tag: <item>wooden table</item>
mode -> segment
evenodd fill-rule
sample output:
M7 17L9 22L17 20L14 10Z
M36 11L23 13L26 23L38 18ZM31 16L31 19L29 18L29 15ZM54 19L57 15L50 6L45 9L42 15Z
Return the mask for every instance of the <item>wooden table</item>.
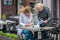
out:
M19 28L24 29L32 31L40 31L41 28L44 30L50 30L54 28L54 27L38 27L36 24L33 28L33 26L29 27L21 27Z

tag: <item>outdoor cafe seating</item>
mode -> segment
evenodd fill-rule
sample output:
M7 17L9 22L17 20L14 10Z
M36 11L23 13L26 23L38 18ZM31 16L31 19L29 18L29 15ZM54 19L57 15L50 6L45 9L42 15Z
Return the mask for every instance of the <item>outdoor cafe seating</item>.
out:
M1 21L0 24L2 26L4 26L2 30L4 32L12 33L17 34L16 26L18 25L17 21L13 20L15 21L8 20L10 21L8 21L4 22L6 21ZM50 27L42 27L43 29L48 30L49 34L49 38L50 36L49 40L54 40L54 35L53 37L51 36L55 34L56 36L56 40L58 40L58 34L60 34L60 26L59 28L60 24L56 22L51 24L53 25ZM26 28L28 27L23 27L20 29L24 29L29 30L34 32L38 31L37 32L41 30L39 28L31 27ZM38 40L38 36L39 37L38 35L40 35L41 37L41 34L40 34L37 34L37 38L34 39ZM23 33L20 37L22 36L22 39L24 39L23 36L24 36ZM36 25L35 24L35 26L36 26ZM35 38L35 35L34 36ZM42 38L42 40L43 40L43 39Z

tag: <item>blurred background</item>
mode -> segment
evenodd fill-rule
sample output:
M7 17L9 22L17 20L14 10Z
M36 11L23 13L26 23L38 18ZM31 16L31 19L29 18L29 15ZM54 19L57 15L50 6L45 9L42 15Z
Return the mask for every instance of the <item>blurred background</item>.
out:
M6 19L10 20L11 19L17 22L12 24L14 25L12 25L10 21L9 20L10 24L8 22L8 25L6 25L11 27L14 26L17 27L15 26L19 24L19 21L17 19L19 18L20 12L20 8L23 6L29 6L27 5L31 6L32 9L31 9L34 14L36 14L36 13L33 8L34 8L34 6L38 3L42 3L47 7L49 8L51 13L51 16L53 19L54 20L56 21L52 21L56 23L54 25L53 23L54 27L58 25L56 25L57 23L60 28L60 0L0 0L0 19L8 20ZM4 32L7 30L4 28L5 29ZM5 27L7 26L5 25L4 25ZM15 30L17 28L13 29ZM59 33L60 35L60 30ZM14 17L11 17L12 16ZM13 28L14 28L15 27L13 27ZM57 31L58 31L58 30L57 29ZM10 32L10 31L9 30L9 32ZM18 31L16 31L16 32L17 32ZM56 33L57 33L57 32L56 31ZM57 38L56 37L56 39L57 39ZM59 40L60 40L60 39L59 38ZM14 31L14 32L15 32L15 31Z
M8 20L9 16L16 15L17 15L21 12L19 11L21 7L21 6L25 6L30 5L33 9L36 4L41 2L42 3L47 7L49 8L51 12L51 16L54 18L60 18L60 13L59 15L60 11L60 0L0 0L0 18L1 20L1 16L4 14L6 14Z

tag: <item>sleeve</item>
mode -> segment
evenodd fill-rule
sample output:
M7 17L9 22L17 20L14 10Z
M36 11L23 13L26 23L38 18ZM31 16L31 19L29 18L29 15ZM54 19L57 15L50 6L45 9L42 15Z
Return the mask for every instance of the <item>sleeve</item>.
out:
M20 14L19 21L19 25L21 26L25 26L25 25L23 21L23 14Z
M48 19L46 20L50 21L52 17L51 18L51 14L49 8L46 8L47 13L48 15Z

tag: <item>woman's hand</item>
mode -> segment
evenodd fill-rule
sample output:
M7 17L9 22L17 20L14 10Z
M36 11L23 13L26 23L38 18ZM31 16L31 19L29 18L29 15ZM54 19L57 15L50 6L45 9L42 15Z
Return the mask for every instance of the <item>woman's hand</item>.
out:
M48 20L45 20L44 23L48 23Z
M32 24L27 24L24 26L32 26Z

